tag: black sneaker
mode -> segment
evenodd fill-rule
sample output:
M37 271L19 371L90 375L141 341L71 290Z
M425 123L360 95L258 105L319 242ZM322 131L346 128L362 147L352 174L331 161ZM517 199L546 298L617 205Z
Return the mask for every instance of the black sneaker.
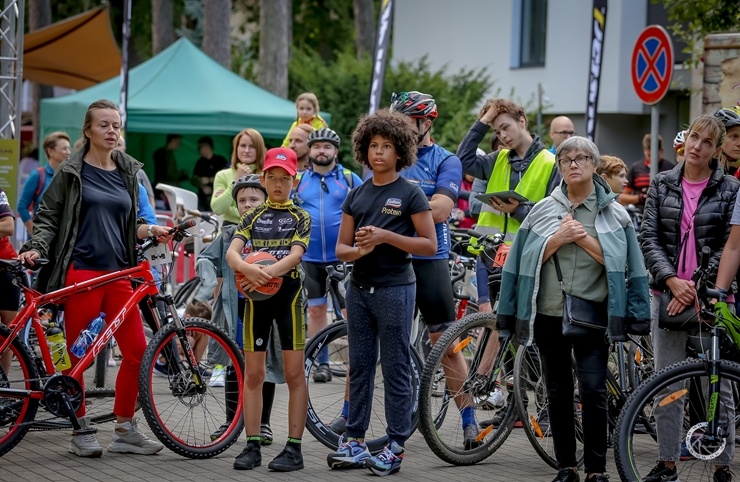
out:
M479 422L480 429L484 429L491 425L497 428L501 426L507 414L508 406L505 406L497 412L492 419L483 420ZM516 418L515 427L518 422L521 428L521 425L518 414L515 415Z
M586 482L609 482L609 476L605 474L597 474L592 477L588 478L585 478Z
M563 468L558 471L557 477L551 482L580 482L580 478L578 472L571 468Z
M329 423L328 428L338 435L343 435L346 431L347 419L340 415L331 422Z
M714 473L713 482L732 482L733 479L732 474L729 469L729 467L723 467L717 469Z
M480 432L477 426L473 424L468 424L464 429L464 450L470 450L479 447L482 443L476 440Z
M302 453L290 445L286 445L286 447L268 464L268 468L275 471L284 472L299 470L304 468Z
M261 465L262 457L260 447L250 442L248 442L245 448L236 458L232 467L237 470L250 470Z
M332 381L332 374L330 368L328 364L321 364L314 373L313 378L314 382L319 383L324 383Z
M656 465L648 474L643 480L643 482L673 482L678 481L678 477L676 468L667 468L663 461L659 461Z

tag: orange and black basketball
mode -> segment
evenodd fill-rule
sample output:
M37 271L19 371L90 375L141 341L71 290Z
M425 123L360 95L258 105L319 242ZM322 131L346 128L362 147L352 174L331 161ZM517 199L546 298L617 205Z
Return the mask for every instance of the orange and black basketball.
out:
M270 280L265 284L252 291L248 291L244 288L246 279L240 271L235 273L237 288L243 295L248 297L254 301L266 300L275 294L280 288L282 284L282 278L277 277ZM261 251L257 251L249 254L245 260L247 263L267 266L276 263L277 259L269 253Z

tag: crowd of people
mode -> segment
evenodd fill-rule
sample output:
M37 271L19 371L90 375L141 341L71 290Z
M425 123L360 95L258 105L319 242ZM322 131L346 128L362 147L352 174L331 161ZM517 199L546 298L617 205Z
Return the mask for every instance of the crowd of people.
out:
M729 291L740 264L740 209L735 210L740 173L740 108L734 107L694 119L673 141L677 164L663 157L663 140L659 138L659 176L650 178L650 134L643 138L644 159L629 166L620 158L602 154L593 142L577 135L572 120L562 115L551 120L551 147L530 131L524 107L504 98L488 99L454 154L432 140L432 129L439 112L433 95L409 90L393 94L389 108L361 117L351 138L353 159L368 172L364 180L339 162L340 138L320 116L318 98L307 92L296 99L296 118L281 147L268 149L260 132L247 127L234 136L230 163L216 153L210 136L198 139L200 157L190 178L173 157L182 137L172 134L154 156L155 185L189 179L198 190L199 204L223 218L221 235L201 254L195 266L202 283L195 300L213 305L212 318L235 339L245 354L244 413L247 441L233 468L246 471L262 464L261 446L273 443L270 415L277 383L289 386L288 437L285 447L267 466L276 472L303 469L301 443L307 407L304 361L304 342L327 324L327 265L354 262L345 298L338 301L348 320L349 380L341 413L329 428L342 435L339 446L327 459L330 468L365 467L379 476L399 471L411 428L409 337L414 305L419 307L433 344L456 319L448 262L451 244L450 223L504 236L509 253L503 268L497 330L515 332L520 343L539 347L549 407L548 419L559 469L553 482L578 481L571 353L575 361L582 415L586 481L605 482L607 442L606 372L609 343L627 340L627 334L652 335L657 370L686 358L686 332L667 329L660 320L692 308L696 295L691 279L703 247L708 246L718 270L717 286ZM91 104L83 123L83 139L71 150L69 137L60 131L48 135L42 146L50 163L30 171L17 208L31 235L19 254L27 262L42 256L53 261L40 271L37 288L49 291L135 264L136 239L168 232L153 219L153 193L139 163L126 154L117 107L107 100ZM140 431L133 418L138 372L146 342L138 312L129 314L116 335L123 357L117 381L116 420L110 451L152 454L163 448ZM115 312L132 288L126 281L76 296L65 305L67 341L75 340L87 321L100 311ZM655 412L661 457L646 481L676 481L681 441L677 427L679 403ZM377 356L384 375L388 444L380 454L371 455L363 438L368 428ZM501 420L477 420L474 400L457 386L448 386L461 417L464 450L477 447L480 430ZM82 457L102 455L82 405L82 430L73 434L70 451ZM0 257L16 257L11 244L13 210L0 191ZM448 385L459 383L467 368L463 355L451 349L444 357ZM729 482L735 444L730 442L716 464L714 481ZM17 310L18 294L4 277L0 282L13 296L2 299L0 318L7 324ZM331 383L330 359L324 350L313 374L314 383ZM262 301L248 295L278 276L283 282L275 295ZM266 251L278 261L261 267L244 260L254 251ZM479 311L492 310L486 284L478 283ZM479 281L495 270L488 256L479 256ZM587 311L591 329L570 325ZM217 376L234 384L234 372L225 366ZM227 417L234 417L238 399L226 399ZM492 130L491 153L478 148ZM643 216L639 231L627 206ZM730 386L722 386L722 397L733 397ZM11 360L0 360L5 373ZM495 339L486 349L499 350Z

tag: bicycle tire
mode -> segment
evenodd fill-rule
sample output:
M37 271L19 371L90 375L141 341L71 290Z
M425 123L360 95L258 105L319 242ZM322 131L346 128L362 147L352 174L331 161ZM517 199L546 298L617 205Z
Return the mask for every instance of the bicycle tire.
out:
M555 469L559 468L554 452L554 443L549 425L543 429L544 424L542 420L549 415L546 389L541 367L541 361L536 344L529 347L520 346L515 359L513 380L514 390L514 396L518 417L522 423L522 427L528 440L541 459L551 467ZM583 446L583 431L578 413L579 409L579 403L577 398L574 402L574 416L576 424L577 467L581 467L584 461ZM577 392L577 382L574 378L574 385ZM532 398L535 403L528 403Z
M0 457L14 448L23 438L29 430L38 410L39 400L34 398L18 398L2 397L0 401ZM11 365L10 371L7 375L0 368L0 381L5 387L29 391L40 390L38 375L34 362L20 339L15 338L9 346L15 360ZM7 339L11 332L5 325L0 325L0 344Z
M346 380L340 391L330 382L322 385L309 384L308 411L306 427L313 436L326 447L336 451L341 436L329 428L329 423L340 415L344 399ZM314 364L322 347L333 344L346 347L347 326L346 321L338 321L322 329L312 337L305 350L306 367L310 367ZM365 441L371 453L378 453L384 448L388 440L385 429L384 411L376 404L372 411L373 417L367 432ZM422 363L416 350L411 347L410 353L411 357L412 421L411 434L415 431L419 422L419 395L420 375ZM338 351L330 350L330 354L334 353L334 359L329 358L332 364L344 364L348 370L348 357L346 350ZM383 396L377 388L382 386L382 372L379 368L376 372L375 390L373 397L374 402L383 402ZM309 383L310 370L305 370L306 382Z
M200 278L196 276L187 281L179 287L173 296L173 298L176 308L185 308L192 298L201 283Z
M139 400L145 417L155 436L173 452L186 457L198 459L209 458L223 452L236 442L244 427L243 414L243 403L244 357L234 341L219 328L207 320L199 318L189 318L184 323L187 336L193 337L197 346L199 336L208 337L204 344L205 348L197 364L203 371L212 370L217 364L234 367L238 390L227 395L228 387L211 386L210 374L202 373L201 378L206 382L201 392L196 392L192 385L195 375L191 373L179 352L182 346L178 337L179 328L174 323L163 327L154 337L144 353L139 380ZM161 358L167 361L168 374L159 379L154 373L155 365ZM235 412L238 416L228 417L225 396L236 402ZM211 437L224 423L229 424L227 428L212 441Z
M477 463L487 458L501 446L513 429L515 421L515 407L511 403L501 409L506 411L502 423L496 428L484 429L482 443L477 447L464 449L462 420L456 406L448 412L449 403L456 394L451 393L447 380L447 371L442 366L445 354L452 345L456 351L466 350L479 330L489 330L489 335L497 336L495 329L495 319L493 313L474 313L463 318L448 328L435 344L425 362L421 385L420 412L420 430L431 450L443 461L456 465L469 465ZM469 397L476 410L476 416L485 415L490 418L495 417L496 407L486 403L486 400L476 396L468 382L470 378L469 373L464 373L465 380L462 382L463 396ZM485 347L476 344L470 357L479 359L483 354ZM435 397L435 385L444 381L445 385L444 396ZM445 379L437 378L440 369L445 373ZM445 418L440 420L440 414Z
M669 387L674 384L690 382L698 382L698 387L705 387L701 378L708 378L708 364L706 360L689 359L670 366L652 375L630 396L618 420L616 433L615 460L621 480L626 481L641 480L653 467L658 457L655 434L645 429L643 420L648 419L654 421L655 411L662 405L668 405L678 400L694 402L696 397L688 397L690 389L674 390L679 386ZM695 458L677 462L678 478L682 480L712 480L716 460L710 458L705 460ZM686 419L691 417L690 413L699 414L703 423L707 413L706 397L700 397L703 405L699 407L692 406L688 403L684 403L684 417L680 435L682 440L692 440L689 425L699 426ZM720 377L736 383L740 381L740 364L726 360L718 360ZM727 406L719 396L718 401L718 412L721 418L722 408ZM729 469L738 471L738 464L734 463ZM734 444L736 440L724 440L728 444ZM663 389L668 396L660 396ZM654 450L648 447L655 444Z

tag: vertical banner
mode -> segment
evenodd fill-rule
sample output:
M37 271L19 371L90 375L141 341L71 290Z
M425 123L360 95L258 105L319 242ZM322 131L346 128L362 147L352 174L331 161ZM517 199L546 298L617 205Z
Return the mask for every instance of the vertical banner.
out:
M128 82L129 62L129 43L131 31L131 0L124 0L123 13L122 38L122 53L121 76L120 104L119 107L122 121L121 126L121 131L125 133L127 125Z
M388 55L392 14L393 0L383 0L380 11L375 49L373 59L373 67L370 96L368 113L372 113L379 109L381 104L384 78Z
M8 200L10 201L11 209L15 210L17 206L15 204L18 194L17 190L18 184L18 172L20 148L19 139L0 139L0 186L7 196Z
M607 10L607 0L593 0L593 9L590 70L589 75L587 106L585 119L586 125L586 137L593 141L595 137L599 91L603 53L606 18Z

